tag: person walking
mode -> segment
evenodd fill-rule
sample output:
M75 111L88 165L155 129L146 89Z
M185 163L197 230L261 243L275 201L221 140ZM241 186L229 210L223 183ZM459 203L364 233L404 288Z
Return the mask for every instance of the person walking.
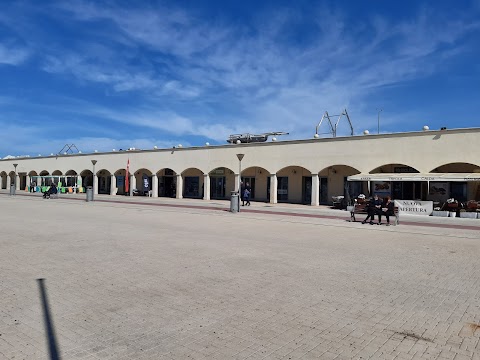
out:
M243 200L246 204L246 206L250 206L250 191L248 187L245 187L245 189L243 195Z
M245 187L243 181L241 181L240 186L239 193L240 191L239 195L242 202L242 206L244 206L245 201L244 199L244 195Z

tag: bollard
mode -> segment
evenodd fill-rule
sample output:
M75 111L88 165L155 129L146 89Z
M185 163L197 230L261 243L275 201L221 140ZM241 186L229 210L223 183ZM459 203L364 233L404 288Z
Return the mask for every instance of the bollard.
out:
M233 213L241 211L240 210L239 197L239 193L236 191L232 191L231 194L230 208L230 212L234 212Z
M91 186L87 186L86 191L86 201L88 202L93 201L93 187Z
M10 187L10 194L11 196L16 194L16 186L15 184L11 184Z

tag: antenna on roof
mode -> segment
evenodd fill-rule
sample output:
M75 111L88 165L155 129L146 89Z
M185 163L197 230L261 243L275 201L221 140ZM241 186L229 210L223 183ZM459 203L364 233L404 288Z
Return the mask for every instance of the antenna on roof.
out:
M76 150L76 153L81 153L77 147L76 148L75 144L66 144L57 154L57 155L66 153L65 154L69 153L71 154L75 153L74 152L73 148L74 149Z
M351 132L351 136L353 136L354 132L352 124L350 118L348 114L347 109L344 109L341 114L337 115L329 115L327 110L325 112L317 126L316 125L315 133L314 137L317 138L319 137L318 132L318 130L324 119L327 119L330 126L330 132L334 138L337 136L337 131L338 125L343 115L344 116L346 117L350 126ZM338 118L335 124L332 123L332 121L331 117L336 117L334 116L338 116Z

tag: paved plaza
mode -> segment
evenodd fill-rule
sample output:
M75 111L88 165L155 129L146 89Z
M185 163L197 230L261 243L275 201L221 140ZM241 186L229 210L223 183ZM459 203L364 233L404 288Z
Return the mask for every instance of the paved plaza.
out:
M480 231L468 227L448 228L404 224L392 227L363 225L335 218L249 212L234 214L214 208L147 206L131 203L99 202L89 203L77 200L43 200L39 197L2 196L0 203L0 359L371 359L480 359Z

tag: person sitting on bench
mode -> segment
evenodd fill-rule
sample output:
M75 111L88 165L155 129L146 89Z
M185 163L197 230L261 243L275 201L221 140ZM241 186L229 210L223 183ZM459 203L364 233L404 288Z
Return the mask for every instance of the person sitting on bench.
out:
M43 198L50 198L51 195L56 194L57 194L57 188L55 184L53 182L52 184L48 190L44 193Z
M366 209L367 215L367 216L363 222L362 220L362 224L365 224L370 218L370 224L373 225L374 218L377 213L377 209L375 205L375 201L374 199L370 199L370 200L366 206L365 211Z
M390 224L389 217L394 215L394 204L391 199L388 195L385 199L385 201L382 207L382 211L383 212L379 213L379 224L381 224L381 218L384 214L387 220L387 224L385 225L389 226Z

